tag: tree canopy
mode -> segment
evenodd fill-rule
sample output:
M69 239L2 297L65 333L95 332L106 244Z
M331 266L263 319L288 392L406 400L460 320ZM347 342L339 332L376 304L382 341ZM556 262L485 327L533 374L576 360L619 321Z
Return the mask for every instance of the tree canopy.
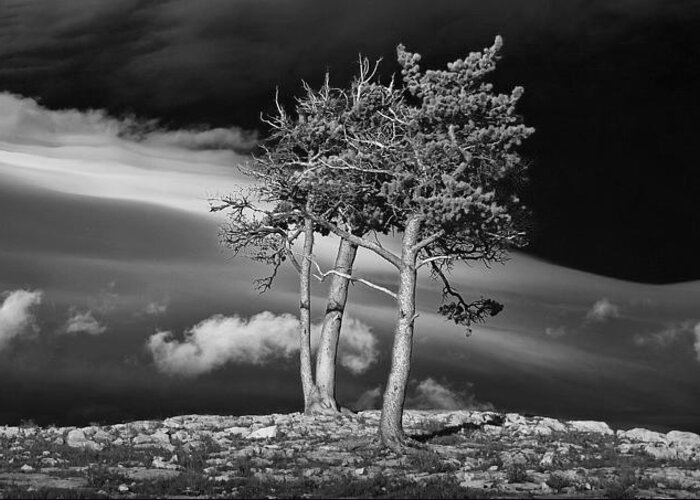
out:
M524 89L516 87L508 93L498 93L486 79L498 62L503 41L498 36L492 46L448 64L445 70L425 70L420 66L421 56L399 45L396 52L402 75L383 83L377 75L378 65L361 58L358 74L347 88L332 87L328 78L317 92L305 84L305 95L298 99L295 114L289 114L278 104L278 115L267 120L273 132L250 172L259 182L255 195L270 206L265 209L255 208L245 197L226 200L225 206L235 212L231 242L241 248L255 246L254 257L276 268L289 257L298 269L315 258L308 243L299 265L291 248L294 240L304 232L307 243L314 232L335 234L345 241L376 253L399 271L399 285L396 292L361 280L397 299L397 320L391 370L384 398L380 433L385 443L397 449L407 443L400 425L411 357L417 272L425 266L441 284L444 299L438 311L447 318L466 327L499 312L503 306L491 298L465 299L449 281L450 270L458 263L482 262L488 265L505 261L509 248L525 244L524 217L526 213L517 192L525 180L526 166L517 149L534 130L525 125L515 109ZM401 239L400 255L383 245L377 234L389 234ZM245 211L259 214L258 218L245 218ZM308 279L308 264L301 280ZM344 278L359 280L353 273Z

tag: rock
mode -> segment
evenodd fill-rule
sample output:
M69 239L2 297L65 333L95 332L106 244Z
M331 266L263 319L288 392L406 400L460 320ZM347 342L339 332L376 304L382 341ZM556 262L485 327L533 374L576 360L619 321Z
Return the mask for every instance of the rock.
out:
M477 476L472 473L464 473L456 479L460 481L459 485L463 488L477 489L481 490L487 487L491 482L490 480L482 477Z
M548 467L553 465L555 454L552 450L545 452L539 462L539 465L544 467Z
M136 445L149 444L153 442L153 441L150 435L143 434L139 434L132 439L132 444Z
M237 436L244 436L248 434L250 430L249 428L245 427L234 426L232 427L227 428L223 431L227 434Z
M119 473L128 478L137 481L145 481L165 479L172 479L180 475L181 471L170 469L160 469L140 467L128 468L129 469L114 467L110 467L110 471Z
M666 446L656 446L651 444L649 445L644 445L640 448L644 453L655 458L663 460L671 460L679 458L679 451L675 448L670 448Z
M666 443L667 439L666 436L660 433L641 428L636 428L625 431L618 431L617 434L618 438L650 443Z
M166 446L169 446L171 442L170 440L170 436L165 432L161 430L155 432L155 433L151 435L151 438L156 442Z
M81 429L75 429L68 432L66 439L66 445L73 448L78 448L89 449L95 451L100 451L103 447L99 444L93 441L87 439L84 433Z
M271 439L277 437L277 425L273 425L264 427L252 432L246 436L248 440L249 439Z
M547 428L554 432L566 432L566 427L563 423L556 419L548 417L542 417L537 424L536 427Z
M503 424L505 426L511 426L515 425L520 426L527 425L527 421L525 417L519 414L515 413L507 413L505 416L505 420Z
M602 494L607 481L615 479L619 472L607 462L596 464L614 446L621 464L636 464L642 453L671 463L636 470L637 478L644 481L643 497L690 498L700 490L700 435L676 430L664 435L644 429L619 430L614 440L609 426L601 422L585 421L562 422L554 418L490 412L407 410L404 415L405 428L411 435L425 434L427 429L463 426L456 440L432 441L427 445L441 457L443 473L428 469L380 448L376 434L379 412L363 412L357 415L307 416L302 414L228 417L218 416L181 416L159 421L146 421L105 426L36 428L30 438L23 428L0 427L0 460L15 470L10 474L0 473L0 492L9 482L36 492L46 484L86 484L86 477L68 478L63 476L87 476L88 466L84 460L70 463L83 454L67 453L51 444L58 438L76 448L107 446L121 456L120 446L150 449L131 457L124 455L118 466L108 469L125 478L110 485L104 495L133 496L133 481L170 480L183 472L176 454L161 450L183 444L181 459L194 450L201 453L207 480L221 482L257 477L262 481L298 481L296 470L315 483L346 481L367 481L380 476L422 482L445 478L455 481L463 487L483 491L486 496L551 497L556 495L593 497ZM509 482L512 467L527 468L528 482ZM573 434L579 432L595 433L594 439ZM581 468L577 460L587 460L591 468ZM555 475L564 479L550 482ZM219 446L208 447L211 440ZM657 465L647 458L647 465Z
M152 461L152 467L159 469L165 469L176 470L182 467L173 462L177 462L177 456L173 455L170 460L166 461L160 456L155 456Z
M2 426L4 427L0 427L0 436L4 437L9 438L19 437L22 433L20 428L15 426Z
M79 429L75 429L70 431L69 432L66 439L66 443L69 447L73 447L77 448L84 447L84 444L87 440L83 431Z
M109 442L111 443L113 439L113 436L109 433L101 429L99 429L93 434L92 439L97 442Z
M308 468L304 469L302 473L304 477L311 478L309 477L314 477L318 476L322 473L322 469L321 469L317 467L311 467L313 468Z
M171 438L180 442L184 444L192 440L193 438L191 434L187 431L183 430L179 430L173 433L172 432Z
M696 448L700 449L700 435L691 432L675 431L670 431L665 435L669 442L686 447L691 448Z
M568 422L570 429L577 432L588 433L594 433L608 435L613 435L614 433L606 423L597 421L587 421L570 421Z

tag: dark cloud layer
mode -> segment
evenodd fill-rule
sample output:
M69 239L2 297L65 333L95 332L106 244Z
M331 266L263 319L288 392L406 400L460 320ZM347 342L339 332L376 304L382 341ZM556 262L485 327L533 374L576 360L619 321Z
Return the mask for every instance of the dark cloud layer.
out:
M535 212L537 226L530 252L567 265L632 280L662 282L700 279L700 264L693 251L700 238L700 214L695 208L695 188L700 182L692 151L700 102L694 95L700 83L700 3L662 0L570 1L417 1L350 2L261 0L211 1L34 2L25 0L5 0L0 7L0 88L36 97L49 107L105 108L113 114L131 113L160 119L171 126L224 125L259 127L259 112L269 110L276 85L286 103L298 92L301 77L316 84L327 67L338 84L348 80L358 53L386 59L385 74L394 70L393 48L399 41L424 54L427 64L439 64L489 44L496 32L505 35L505 58L496 78L503 85L523 84L527 89L521 110L538 131L526 149L534 162L528 199Z

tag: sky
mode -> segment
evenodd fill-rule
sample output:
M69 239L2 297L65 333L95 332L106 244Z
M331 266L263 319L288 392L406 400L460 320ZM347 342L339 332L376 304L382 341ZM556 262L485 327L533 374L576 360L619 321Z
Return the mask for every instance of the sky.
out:
M424 64L437 67L491 44L496 33L504 36L504 55L493 78L498 87L525 86L520 112L537 131L523 149L531 164L525 198L533 212L532 243L503 266L455 269L454 279L469 296L489 295L506 305L504 311L468 336L436 315L440 289L425 275L420 280L414 357L407 405L411 407L497 409L575 418L605 419L618 425L700 430L700 264L697 257L700 227L696 188L700 181L693 148L699 110L700 2L651 1L433 1L335 2L263 0L195 3L179 1L51 2L0 0L0 397L0 423L113 421L188 413L255 413L298 410L302 401L297 374L297 277L285 268L271 291L259 296L251 282L266 270L241 257L234 258L218 241L222 214L208 212L208 199L235 191L249 182L237 169L267 132L259 114L271 112L277 88L283 104L291 108L302 79L317 85L327 69L336 85L349 82L358 53L382 60L383 77L397 70L392 51L399 42L424 55ZM376 408L387 375L395 310L387 297L353 285L339 358L339 400L352 408ZM397 279L382 262L361 250L357 270L390 287ZM315 284L312 316L317 326L324 308L325 285ZM320 242L322 263L330 266L337 241Z

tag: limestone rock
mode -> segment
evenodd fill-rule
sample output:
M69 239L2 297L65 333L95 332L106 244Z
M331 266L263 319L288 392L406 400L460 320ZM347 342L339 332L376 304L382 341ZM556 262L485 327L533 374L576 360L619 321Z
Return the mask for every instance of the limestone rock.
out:
M103 447L101 445L93 441L87 439L84 433L81 429L75 429L70 431L69 431L65 441L67 446L74 448L81 448L88 449L96 451L100 451Z
M428 481L450 479L466 488L477 489L490 497L601 497L609 481L619 481L622 466L635 467L640 496L658 498L692 498L700 489L700 435L677 431L661 434L641 428L617 432L615 437L606 423L590 421L563 422L553 418L491 412L409 410L404 413L404 427L410 436L426 436L431 454L419 460L408 459L381 448L377 437L378 411L362 412L356 415L310 416L300 414L236 416L186 415L160 420L101 426L49 428L0 427L0 442L7 469L0 472L0 492L9 483L33 491L47 485L83 485L98 494L137 497L144 482L169 480L184 472L176 454L162 451L182 444L184 455L196 451L205 467L196 471L203 479L236 495L225 482L255 477L264 482L296 482L305 477L315 483L371 481L381 476L387 480L387 496L392 496L391 484L410 481L425 485ZM90 471L98 464L108 464L109 470L122 478L99 490L88 482ZM77 449L109 446L109 452L84 455L55 448L52 444L65 442ZM605 456L614 446L618 452L614 467ZM512 472L525 468L528 480L519 482ZM122 453L120 446L140 448L136 453ZM197 492L184 489L176 497L191 497ZM436 437L435 431L448 428L452 431ZM638 468L641 454L646 465ZM269 492L278 497L282 490ZM85 464L85 456L93 463Z
M700 435L691 432L675 431L670 431L665 435L669 442L682 446L691 448L695 448L700 449Z
M666 436L660 433L641 428L635 428L627 431L618 431L617 434L618 438L627 439L631 441L635 441L651 443L666 443L667 439Z
M277 425L273 425L264 427L250 433L247 436L248 439L271 439L277 437Z
M548 467L553 465L555 456L555 452L550 450L550 451L545 452L539 462L539 465L544 467Z
M235 436L244 436L248 434L250 430L248 427L232 426L232 427L225 428L224 433Z
M110 442L110 444L113 440L113 436L109 433L101 429L98 429L92 436L92 440L96 441L97 442Z
M183 468L177 464L177 456L173 455L169 461L165 461L163 457L159 456L154 457L151 466L157 469L168 469L175 470Z
M569 421L568 423L571 429L576 432L590 433L594 433L608 435L613 435L614 433L610 427L606 423L597 421L592 421L583 420L579 421Z

